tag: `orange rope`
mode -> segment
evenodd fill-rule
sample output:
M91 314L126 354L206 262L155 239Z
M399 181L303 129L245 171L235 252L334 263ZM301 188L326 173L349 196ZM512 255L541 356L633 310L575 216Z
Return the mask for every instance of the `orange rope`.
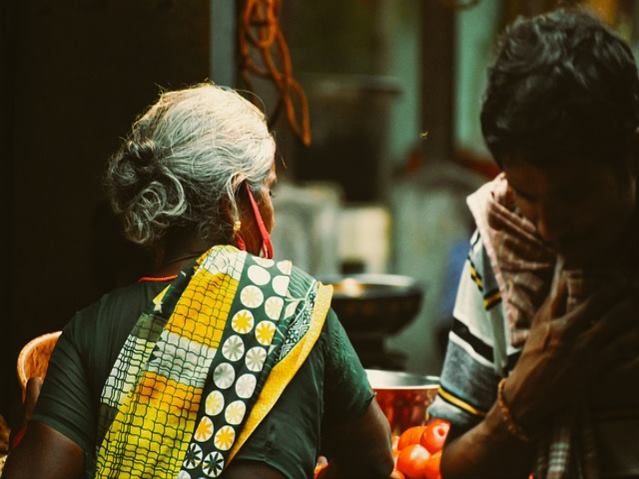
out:
M311 142L310 122L307 98L301 86L293 77L293 69L289 49L279 25L278 19L281 8L281 0L246 0L240 17L239 34L239 42L241 73L243 79L252 90L250 79L252 75L272 79L280 98L278 109L283 106L289 124L294 132L307 147ZM261 64L256 63L252 54L255 49L259 52ZM299 116L296 110L299 106Z

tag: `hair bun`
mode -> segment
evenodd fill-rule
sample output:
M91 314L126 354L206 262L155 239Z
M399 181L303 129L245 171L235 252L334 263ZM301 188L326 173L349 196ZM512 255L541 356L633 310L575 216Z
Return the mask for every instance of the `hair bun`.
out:
M133 167L137 172L140 178L150 179L156 176L157 170L157 161L156 163L158 149L156 143L150 139L143 139L138 141L132 140L128 140L125 145L123 157L131 161Z

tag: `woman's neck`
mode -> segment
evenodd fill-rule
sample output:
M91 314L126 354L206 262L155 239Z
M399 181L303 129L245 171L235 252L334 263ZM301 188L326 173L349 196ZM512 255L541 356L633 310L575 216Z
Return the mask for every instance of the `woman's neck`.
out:
M163 246L156 251L155 259L154 276L168 276L177 274L189 264L209 249L214 243L197 238L187 238L180 241L174 238L172 240L167 238Z

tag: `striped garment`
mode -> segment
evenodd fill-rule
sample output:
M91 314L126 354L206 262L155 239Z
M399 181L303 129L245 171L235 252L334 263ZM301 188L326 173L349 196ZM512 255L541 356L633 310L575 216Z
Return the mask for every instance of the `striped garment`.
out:
M441 375L441 381L439 393L429 410L430 415L451 421L459 431L465 431L479 423L496 400L497 387L500 380L511 370L518 358L520 350L510 345L506 339L509 335L500 293L478 231L471 238L471 245L458 290L454 314L454 323L450 333L446 357Z
M468 199L479 230L474 234L459 288L454 314L455 320L451 333L438 396L428 411L432 416L447 419L453 423L457 433L462 433L478 423L495 402L498 382L512 370L527 336L533 316L560 277L568 286L568 309L586 297L598 281L585 281L580 271L565 271L562 266L562 261L545 248L538 238L533 225L515 213L505 177L501 175ZM608 419L595 425L593 430L591 409L582 403L573 415L558 417L539 442L534 476L544 479L599 478L596 449L601 449L606 472L617 471L639 473L639 445L634 452L615 437L611 442L606 439L616 436L639 439L639 433L618 433L621 419L637 421L637 407L616 416L615 424L609 422L609 411L603 412ZM618 451L609 444L621 444ZM601 439L595 445L595 433Z

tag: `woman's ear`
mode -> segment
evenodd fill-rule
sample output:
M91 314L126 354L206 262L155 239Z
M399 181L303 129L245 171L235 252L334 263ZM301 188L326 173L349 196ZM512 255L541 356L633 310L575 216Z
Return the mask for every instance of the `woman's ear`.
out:
M233 225L235 221L239 220L238 215L239 213L234 210L228 197L224 196L220 201L219 209L221 213L221 219L228 224Z

